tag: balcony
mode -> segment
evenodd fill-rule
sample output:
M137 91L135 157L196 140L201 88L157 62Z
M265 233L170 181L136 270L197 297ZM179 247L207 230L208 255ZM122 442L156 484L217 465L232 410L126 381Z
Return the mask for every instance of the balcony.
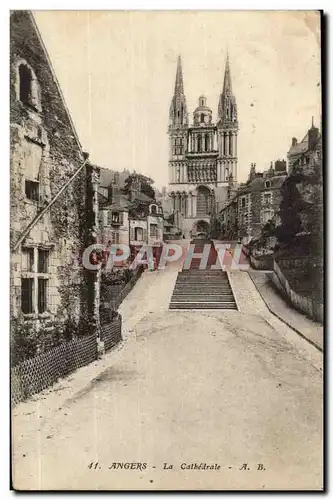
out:
M198 152L186 151L185 154L186 157L191 158L202 157L200 158L217 157L218 155L218 151L216 150L212 150L210 151L204 151Z

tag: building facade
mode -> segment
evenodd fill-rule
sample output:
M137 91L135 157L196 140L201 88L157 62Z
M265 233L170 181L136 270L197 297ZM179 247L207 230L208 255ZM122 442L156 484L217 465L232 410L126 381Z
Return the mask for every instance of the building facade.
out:
M32 14L27 11L13 11L11 15L10 80L10 129L11 209L10 213L11 233L11 318L27 327L47 332L60 325L69 322L79 327L80 323L88 325L88 318L95 313L98 327L98 306L94 301L95 277L85 272L81 263L83 251L93 241L96 233L98 208L97 195L99 172L91 166L83 166L86 156L83 152L45 48ZM38 216L45 209L44 216ZM91 293L86 292L91 287Z
M287 175L287 168L286 161L282 160L276 160L274 167L272 162L269 169L263 172L256 172L256 165L252 162L247 183L240 186L232 195L219 214L220 228L220 239L233 240L238 239L245 243L260 237L262 229L268 221L272 220L275 214L279 209L281 201L281 187Z
M237 181L237 147L238 127L237 106L235 97L232 90L229 57L227 57L225 69L223 89L219 99L216 124L213 122L212 111L208 106L206 96L199 96L198 105L193 114L193 123L189 123L186 98L184 88L181 60L179 56L177 67L175 86L169 113L169 185L168 192L172 200L172 205L177 221L178 227L186 238L201 231L210 232L212 219L215 213L217 204L225 202L227 198L228 184L230 175Z

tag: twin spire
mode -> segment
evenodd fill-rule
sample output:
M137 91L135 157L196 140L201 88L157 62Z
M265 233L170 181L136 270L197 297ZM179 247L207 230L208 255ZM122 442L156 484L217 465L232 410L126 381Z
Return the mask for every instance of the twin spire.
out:
M181 57L179 54L177 64L177 69L175 85L175 90L174 94L177 95L184 94L183 81L182 66L181 61Z
M222 93L220 95L218 110L218 118L221 120L226 117L231 119L231 114L232 110L226 110L226 101L231 99L234 109L235 114L236 112L236 104L235 99L232 93L231 73L230 70L229 54L227 53L224 76L224 80ZM177 68L175 84L174 97L178 96L184 98L185 100L184 89L181 56L179 54L177 64Z

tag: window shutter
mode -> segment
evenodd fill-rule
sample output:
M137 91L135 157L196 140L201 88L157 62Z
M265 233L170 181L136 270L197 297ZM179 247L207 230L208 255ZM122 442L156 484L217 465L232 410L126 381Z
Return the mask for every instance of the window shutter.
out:
M146 244L147 242L147 229L143 229L143 240Z
M130 240L135 240L135 228L131 227L133 228L130 228Z
M124 216L123 212L120 212L119 215L119 220L120 224L124 225L123 224L124 219L123 214Z

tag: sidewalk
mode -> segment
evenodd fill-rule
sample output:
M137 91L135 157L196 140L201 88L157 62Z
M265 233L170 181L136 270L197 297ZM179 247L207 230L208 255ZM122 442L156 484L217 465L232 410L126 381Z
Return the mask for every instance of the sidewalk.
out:
M273 271L264 271L250 270L249 274L262 298L271 312L309 342L319 349L321 351L323 351L323 326L319 323L313 321L293 308L280 296L271 283L268 275Z

